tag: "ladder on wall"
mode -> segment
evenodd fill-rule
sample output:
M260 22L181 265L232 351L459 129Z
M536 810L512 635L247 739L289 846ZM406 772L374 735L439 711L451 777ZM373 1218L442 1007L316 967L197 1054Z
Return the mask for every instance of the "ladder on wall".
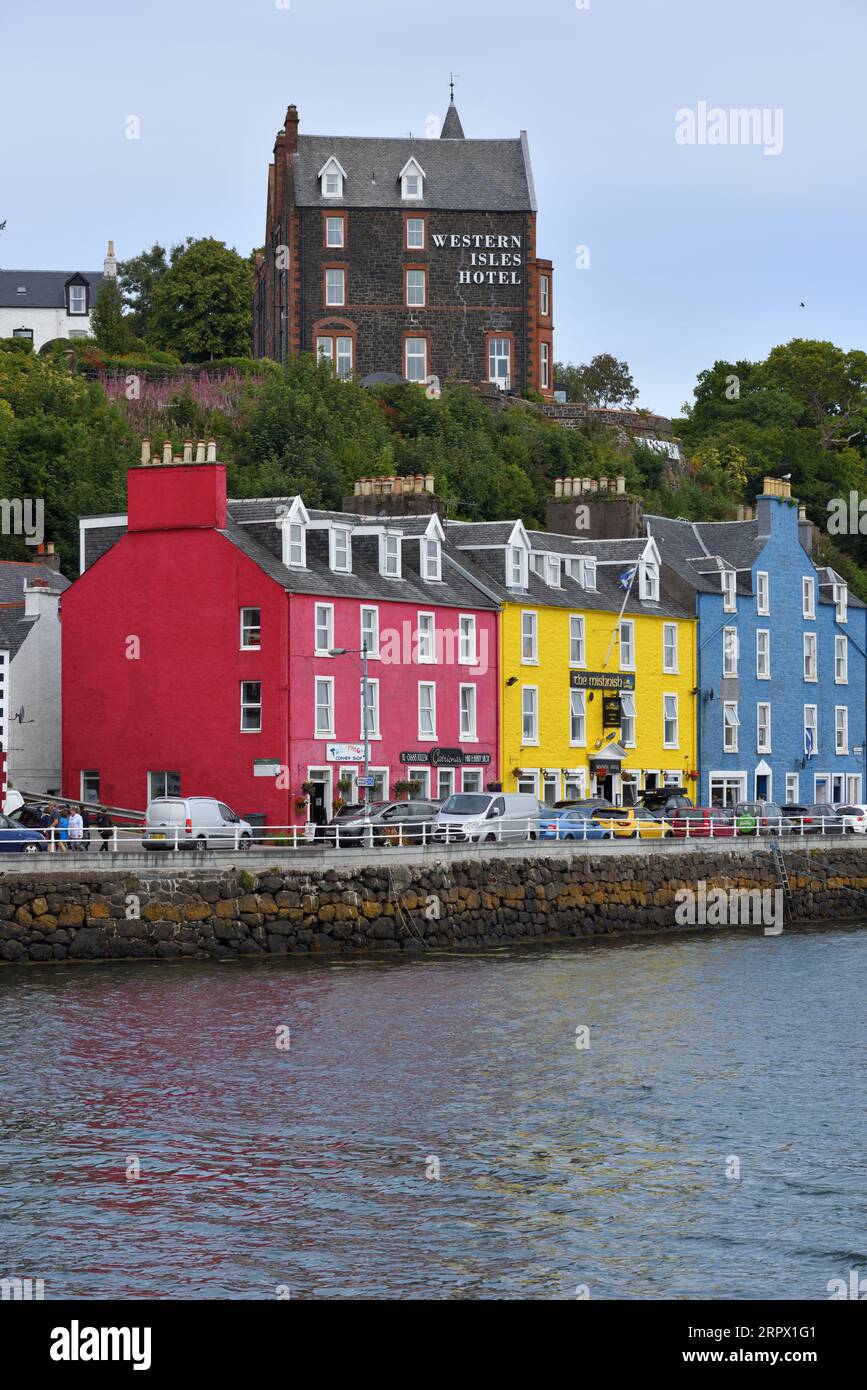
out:
M784 916L791 918L793 906L793 897L787 867L780 843L778 838L770 837L770 850L774 863L778 881L784 895Z

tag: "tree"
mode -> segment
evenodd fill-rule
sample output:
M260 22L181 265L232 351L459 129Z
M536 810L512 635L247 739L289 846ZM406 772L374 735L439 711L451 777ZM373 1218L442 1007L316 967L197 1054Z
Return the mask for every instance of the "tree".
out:
M860 350L843 351L830 342L796 339L772 350L765 364L765 374L769 382L787 391L804 405L818 430L822 449L827 449L865 440L864 429L867 424L867 353Z
M214 238L205 238L176 249L168 270L157 278L153 286L147 334L152 345L176 351L184 361L193 362L233 356L249 356L252 348L252 317L253 277L250 261Z
M169 264L164 247L156 242L151 249L118 264L118 280L125 306L131 310L132 328L137 335L148 339L153 294L156 284L166 272ZM182 248L174 248L174 254Z
M122 298L120 288L115 277L105 277L100 287L91 317L91 329L98 346L108 352L115 353L125 353L133 344L133 336L128 319L124 317L122 310Z
M554 380L556 384L565 386L569 400L575 402L584 402L590 406L609 407L617 406L631 408L639 395L627 363L617 360L612 354L604 353L595 355L590 363L576 366L572 364L555 364Z

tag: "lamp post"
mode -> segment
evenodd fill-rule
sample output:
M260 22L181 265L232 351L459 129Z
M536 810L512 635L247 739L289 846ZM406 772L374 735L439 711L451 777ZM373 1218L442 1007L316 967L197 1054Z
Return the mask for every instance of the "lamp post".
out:
M365 641L359 649L331 648L328 653L332 656L339 656L351 654L360 654L362 658L362 725L364 749L364 787L365 791L364 802L368 803L369 749L368 709L368 649Z

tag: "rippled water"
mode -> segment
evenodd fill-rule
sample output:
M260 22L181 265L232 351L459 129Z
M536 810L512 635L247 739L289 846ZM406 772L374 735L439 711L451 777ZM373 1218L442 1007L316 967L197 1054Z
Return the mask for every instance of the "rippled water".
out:
M867 932L842 930L767 937L740 935L415 959L323 960L24 968L0 970L0 1223L0 1274L46 1279L46 1297L273 1297L280 1284L295 1298L573 1298L578 1284L602 1298L827 1298L826 1282L867 1261L867 1213L863 1063ZM590 1049L574 1046L578 1025L590 1027ZM727 1157L740 1158L741 1180L726 1178ZM292 1029L288 1052L275 1046L281 1026ZM131 1157L140 1160L140 1178L126 1177Z

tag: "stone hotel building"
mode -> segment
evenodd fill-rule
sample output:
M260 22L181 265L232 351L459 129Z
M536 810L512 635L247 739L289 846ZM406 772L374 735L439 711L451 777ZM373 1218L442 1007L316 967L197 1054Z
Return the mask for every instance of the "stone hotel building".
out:
M265 247L258 260L255 294L254 353L280 361L303 351L329 358L339 376L386 373L416 381L492 382L505 390L533 390L553 399L553 291L551 262L538 259L536 247L536 198L526 132L515 139L467 139L452 100L439 139L300 135L298 108L290 105L269 166Z

